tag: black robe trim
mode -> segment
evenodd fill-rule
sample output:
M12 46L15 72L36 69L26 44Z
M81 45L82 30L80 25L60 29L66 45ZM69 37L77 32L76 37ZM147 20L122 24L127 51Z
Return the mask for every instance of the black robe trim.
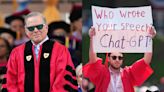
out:
M34 92L34 58L32 52L32 45L31 41L28 41L25 46L24 57L24 61L25 75L24 90L24 92Z
M42 51L40 59L39 74L39 84L40 92L49 92L50 88L50 63L51 55L53 47L54 42L50 40L47 40L47 41L43 43L42 47ZM25 92L34 92L34 58L32 52L32 45L31 41L30 41L26 43L24 55L24 59L25 63L24 61L25 71L25 83L24 87Z
M40 87L40 92L49 92L50 90L50 63L51 55L54 43L53 41L49 40L47 40L47 41L43 43L42 48L42 50L40 62L40 68L39 72L40 70L39 74L40 78L39 77L40 85L39 83Z

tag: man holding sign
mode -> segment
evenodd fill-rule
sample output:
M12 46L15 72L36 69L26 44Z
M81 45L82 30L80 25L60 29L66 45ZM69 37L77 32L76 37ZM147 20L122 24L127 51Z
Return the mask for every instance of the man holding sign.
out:
M83 67L83 71L84 77L85 77L89 78L92 83L96 86L95 92L134 92L134 86L138 86L142 84L153 72L149 65L151 61L152 55L152 39L156 34L155 29L154 29L150 26L153 22L152 20L152 16L151 7L149 6L144 7L124 8L111 8L92 6L92 10L93 26L90 30L89 37L90 35L90 41L89 60L89 64L87 64ZM121 53L145 53L143 58L137 61L132 65L128 67L122 68L121 67L121 66L123 62L123 54ZM104 66L102 63L102 59L98 58L96 54L97 53L110 53L106 55L106 61ZM108 66L108 61L110 64L109 68Z
M149 64L150 64L152 56L152 52L149 52L145 53L143 58L137 61L132 65L128 67L122 68L121 67L121 66L123 62L123 54L119 52L112 52L105 58L107 58L104 66L102 63L102 59L97 57L97 56L93 49L93 37L97 35L96 31L95 33L95 28L92 27L89 31L90 40L89 59L89 63L87 64L83 67L83 71L84 77L89 78L90 80L95 86L96 87L95 92L134 92L134 86L138 86L142 84L153 72ZM152 39L156 34L155 29L150 28L149 27L148 32ZM108 62L110 63L109 68L108 66Z

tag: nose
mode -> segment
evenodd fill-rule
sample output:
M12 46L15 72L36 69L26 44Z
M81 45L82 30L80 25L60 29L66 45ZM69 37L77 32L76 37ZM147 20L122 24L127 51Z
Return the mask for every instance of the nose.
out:
M118 57L117 56L116 61L120 61Z
M34 31L35 32L39 31L35 26Z

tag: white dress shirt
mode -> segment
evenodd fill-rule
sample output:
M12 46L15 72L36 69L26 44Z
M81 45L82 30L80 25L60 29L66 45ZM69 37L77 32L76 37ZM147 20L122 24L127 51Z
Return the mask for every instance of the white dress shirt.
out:
M39 50L40 52L40 47L45 41L49 40L48 35L45 39L36 45L32 40L32 42L34 46L35 54L35 55L38 60Z
M119 73L118 71L117 73L113 71L109 68L110 74L110 82L108 86L107 92L124 92L123 89L123 87L121 77L121 68Z

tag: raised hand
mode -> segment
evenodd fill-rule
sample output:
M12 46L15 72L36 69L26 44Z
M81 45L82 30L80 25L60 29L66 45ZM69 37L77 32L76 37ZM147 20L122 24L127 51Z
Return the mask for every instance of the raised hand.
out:
M154 27L155 26L150 26L152 27L149 27L148 31L150 36L153 38L156 36L156 31Z
M94 35L95 36L96 35L95 28L92 26L89 30L89 35L90 39L92 39Z

